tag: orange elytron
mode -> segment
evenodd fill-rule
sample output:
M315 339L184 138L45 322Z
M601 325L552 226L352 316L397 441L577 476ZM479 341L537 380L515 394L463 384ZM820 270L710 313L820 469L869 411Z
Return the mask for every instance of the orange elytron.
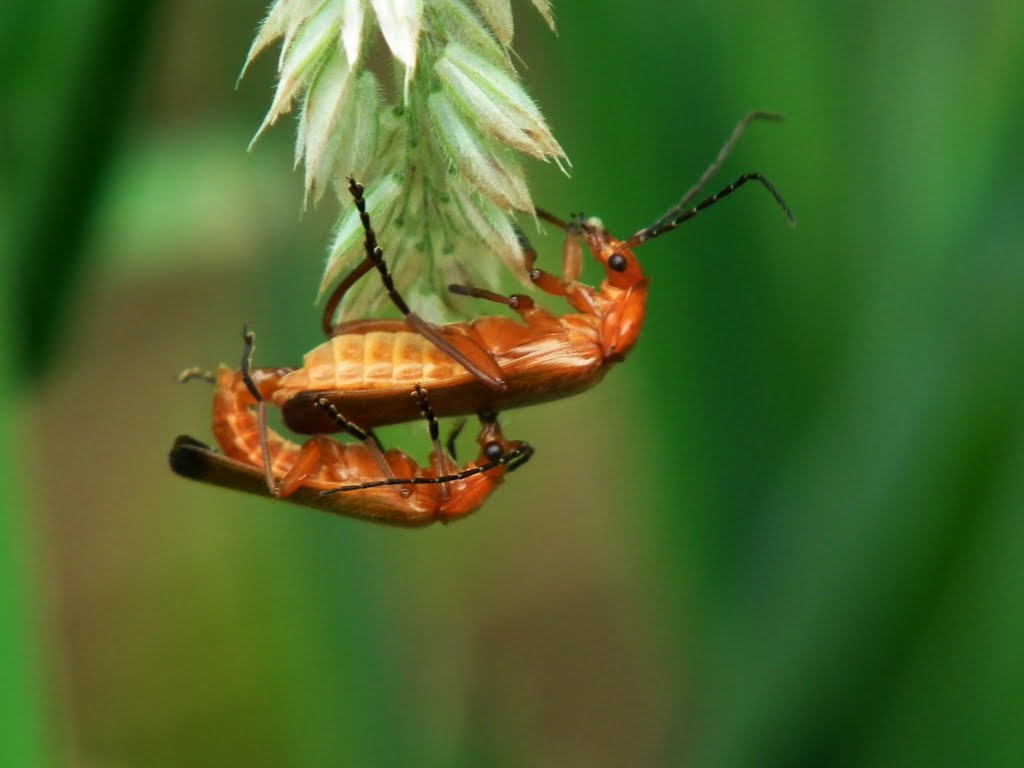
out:
M181 435L170 452L171 469L181 476L224 487L276 498L344 516L403 527L421 527L436 522L450 522L476 511L502 482L505 474L524 464L534 452L529 443L505 440L495 418L484 414L478 442L481 448L479 458L458 470L454 457L454 433L445 451L438 440L437 425L424 389L417 387L412 394L423 417L427 420L434 446L428 467L421 467L401 450L382 451L372 437L363 444L343 444L321 434L300 445L286 439L267 427L258 385L248 376L247 358L252 348L252 334L246 334L247 347L242 370L237 372L222 366L216 377L213 431L223 455L192 438ZM182 375L183 380L199 375L192 369Z
M652 224L623 241L609 234L597 220L576 218L567 223L539 209L537 216L567 231L563 260L563 280L535 267L537 253L523 237L525 265L534 284L550 295L564 296L575 312L557 317L523 294L505 296L471 286L450 285L452 292L508 305L520 318L492 317L435 327L415 315L395 289L365 209L362 186L350 179L350 188L366 229L366 259L339 285L326 306L323 325L330 338L305 356L302 368L257 369L253 373L270 401L281 408L287 426L300 434L318 434L340 430L336 413L364 428L415 420L418 406L407 396L417 383L428 387L437 416L467 415L484 410L495 412L575 395L597 384L612 365L624 359L637 341L644 319L649 284L632 249L673 229L752 180L768 189L792 224L792 213L772 184L759 173L744 174L717 193L689 208L691 200L717 171L748 123L756 119L777 120L780 116L755 111L740 121L712 164L679 203ZM404 320L363 320L333 325L333 315L342 298L357 280L375 267ZM599 289L580 284L583 242L606 271Z

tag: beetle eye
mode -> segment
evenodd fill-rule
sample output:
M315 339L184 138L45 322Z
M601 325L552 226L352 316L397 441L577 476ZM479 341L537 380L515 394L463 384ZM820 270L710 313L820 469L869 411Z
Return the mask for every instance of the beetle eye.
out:
M491 461L496 461L500 459L504 456L504 450L498 442L491 441L486 444L484 448L484 455Z
M621 253L613 253L608 260L608 265L610 269L619 272L625 271L627 267L627 259Z

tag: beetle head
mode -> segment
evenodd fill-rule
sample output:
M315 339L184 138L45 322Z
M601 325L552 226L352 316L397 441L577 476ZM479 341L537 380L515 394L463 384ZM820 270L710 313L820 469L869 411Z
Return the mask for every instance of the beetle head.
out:
M605 271L608 283L619 289L629 289L642 283L645 277L638 260L629 244L611 235L604 227L600 219L593 217L585 220L579 217L570 224L570 237L581 237Z

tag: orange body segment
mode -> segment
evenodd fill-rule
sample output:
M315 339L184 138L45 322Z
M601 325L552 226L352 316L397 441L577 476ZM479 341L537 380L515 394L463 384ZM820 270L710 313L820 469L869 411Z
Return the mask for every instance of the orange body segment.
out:
M481 456L458 471L450 456L432 457L431 467L422 467L402 451L390 450L383 454L393 476L388 478L364 444L345 444L319 434L300 445L268 429L267 439L276 486L275 497L338 514L403 527L421 527L438 521L445 522L463 517L478 509L503 480L505 474L533 451L524 443L504 440L497 423L485 423L480 438ZM171 455L171 465L179 474L221 486L236 488L260 495L270 495L263 477L263 465L255 400L247 388L241 374L222 366L218 372L214 402L213 432L224 455L217 454L191 438L180 438ZM261 392L274 386L274 375L266 368L254 377ZM500 445L501 463L486 454L489 445ZM337 491L369 483L371 487ZM436 482L450 474L451 480ZM287 374L278 370L277 377Z
M396 290L366 212L363 187L351 178L349 187L365 228L366 259L340 283L327 303L322 326L333 338L307 355L303 368L282 379L271 398L282 409L286 424L299 433L314 434L333 429L315 404L326 400L343 416L368 428L416 419L415 408L404 395L416 384L428 387L438 417L504 410L571 396L598 384L609 368L625 358L637 341L645 318L648 282L633 249L679 226L751 181L767 188L792 224L792 214L774 186L760 174L744 174L712 196L692 205L693 198L722 165L748 124L755 120L779 120L779 114L754 111L739 122L713 162L679 202L654 223L623 241L607 232L599 220L575 216L568 222L539 209L535 216L566 231L561 278L536 267L537 254L522 232L519 239L526 271L534 286L552 296L564 297L574 313L558 316L536 306L531 298L522 295L504 296L475 286L448 286L456 294L506 304L520 318L494 317L436 327L414 314ZM333 324L334 313L348 290L374 267L381 274L382 284L405 320ZM579 282L584 244L606 273L599 290Z
M537 306L522 312L523 319L490 316L470 323L458 323L443 327L446 336L463 338L461 344L487 351L506 382L504 391L491 388L420 335L407 331L347 333L332 337L305 355L303 366L283 376L267 397L282 409L287 426L301 434L315 434L334 430L324 413L310 406L318 397L325 397L347 418L368 428L417 419L418 411L406 394L419 382L429 389L434 410L439 417L472 414L485 410L502 411L570 396L589 389L602 379L612 361L603 352L599 317L582 314L556 316Z
M611 367L625 358L637 342L644 320L649 285L633 249L679 226L751 181L767 188L792 224L794 216L774 186L761 173L744 174L715 194L693 205L693 198L720 167L749 122L778 119L774 113L752 112L740 121L715 160L677 204L656 221L624 241L611 236L599 221L575 216L569 223L538 209L534 215L566 231L562 279L533 266L538 255L520 232L520 243L527 273L534 285L550 295L564 298L574 312L557 317L522 295L503 296L475 286L449 285L451 292L507 305L519 318L489 317L437 327L417 316L399 294L371 226L361 185L351 178L348 183L365 231L365 258L338 286L326 304L322 325L329 339L306 355L301 369L267 368L245 373L220 370L213 430L225 454L219 455L191 438L180 437L171 454L172 468L181 475L224 486L284 499L344 515L402 526L419 526L464 516L477 508L510 471L528 459L533 450L525 443L505 442L494 420L496 412L575 395L597 384ZM362 320L334 325L334 314L346 292L372 269L379 273L383 287L404 320ZM434 450L426 469L399 451L381 452L369 429L422 417L429 423ZM442 451L435 416L481 414L480 456L461 470L451 471L455 461ZM265 427L266 404L280 406L286 424L298 433L316 435L301 447ZM580 283L582 242L606 272L599 290ZM324 434L343 430L363 440L362 444L342 445ZM245 370L252 350L252 336L246 331Z

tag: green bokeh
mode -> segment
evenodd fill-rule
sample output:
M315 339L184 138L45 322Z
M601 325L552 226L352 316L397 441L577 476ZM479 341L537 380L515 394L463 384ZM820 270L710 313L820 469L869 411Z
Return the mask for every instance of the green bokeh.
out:
M25 4L0 12L12 103L1 221L17 285L6 379L22 383L5 421L12 520L2 528L5 575L0 668L17 672L4 695L22 714L0 733L29 766L48 753L88 765L642 765L747 766L1024 765L1024 150L1024 6L1012 0L975 3L558 2L559 37L550 35L525 1L515 4L525 79L574 163L571 180L536 165L534 198L550 210L595 213L619 235L651 222L696 179L739 118L753 107L784 112L785 123L752 125L713 187L754 169L776 182L800 220L791 231L764 191L750 187L638 252L652 283L647 325L633 356L592 394L507 416L507 433L533 441L539 455L475 517L449 529L407 532L379 529L185 483L165 470L165 452L179 431L207 437L209 392L172 384L177 368L237 359L241 322L256 324L260 362L290 364L318 340L313 296L333 214L329 204L300 216L301 176L289 173L291 127L277 126L249 156L243 151L269 100L273 56L259 61L237 93L231 89L262 3L171 4L47 3L60 25ZM394 428L387 439L423 449L418 428ZM558 264L558 236L537 236L546 265Z

